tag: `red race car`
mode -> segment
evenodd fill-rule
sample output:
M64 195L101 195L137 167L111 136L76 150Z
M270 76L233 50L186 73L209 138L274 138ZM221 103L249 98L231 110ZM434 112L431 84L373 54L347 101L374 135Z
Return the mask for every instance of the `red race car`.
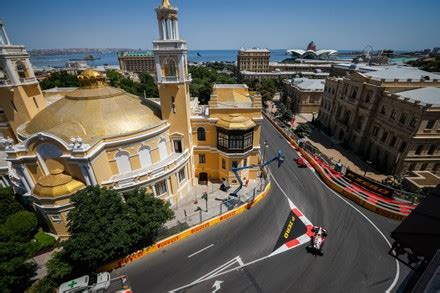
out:
M297 163L298 167L307 167L307 165L303 157L299 157L295 159L296 163Z

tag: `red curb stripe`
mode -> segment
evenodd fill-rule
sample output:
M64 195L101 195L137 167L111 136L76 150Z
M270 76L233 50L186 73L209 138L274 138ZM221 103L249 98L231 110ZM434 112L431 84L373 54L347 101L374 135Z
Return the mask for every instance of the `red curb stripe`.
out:
M304 215L296 208L295 208L292 210L294 214L298 217L300 217Z
M289 248L291 248L300 244L299 240L298 239L295 239L291 240L292 241L286 243L286 246Z
M306 234L310 237L313 236L314 233L312 232L313 226L314 225L307 225L306 228L307 226L307 230Z

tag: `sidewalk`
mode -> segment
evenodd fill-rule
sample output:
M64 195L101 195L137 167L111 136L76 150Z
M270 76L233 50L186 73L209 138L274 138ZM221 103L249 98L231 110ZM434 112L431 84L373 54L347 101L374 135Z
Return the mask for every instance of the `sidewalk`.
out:
M239 185L231 185L230 189L226 192L220 190L220 183L213 183L209 182L208 185L195 185L185 197L179 201L178 205L172 208L175 214L174 218L166 223L165 227L169 229L181 225L188 227L198 224L208 219L224 213L228 211L228 207L222 202L228 199L230 193L234 191ZM249 181L248 186L243 185L243 187L238 194L238 199L232 198L228 203L230 206L251 200L255 194L258 194L258 191L262 190L261 185L264 189L264 182L260 183L260 179ZM205 191L208 194L207 201L202 198Z
M344 166L357 173L368 177L380 182L387 177L367 164L356 154L342 147L335 139L331 138L313 126L312 131L310 135L306 140L310 142L316 148L334 161L340 163ZM306 123L312 121L312 114L296 114L294 126L296 128L300 124Z

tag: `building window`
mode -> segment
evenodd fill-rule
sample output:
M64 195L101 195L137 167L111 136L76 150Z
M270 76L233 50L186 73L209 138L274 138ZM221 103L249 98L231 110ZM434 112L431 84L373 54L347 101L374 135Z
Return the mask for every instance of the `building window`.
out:
M433 129L434 127L434 123L435 125L436 120L429 120L426 126L426 129Z
M238 161L233 161L232 164L232 168L238 168Z
M120 174L126 174L131 172L132 170L131 166L130 159L128 152L122 151L121 151L116 154L116 162L118 167L119 173Z
M422 153L424 146L422 145L420 145L416 148L415 155L420 155Z
M141 147L139 151L139 157L140 163L142 168L147 168L151 166L152 164L151 154L150 149L149 147Z
M400 117L399 121L401 124L405 124L407 119L407 115L406 113L402 113Z
M222 167L222 169L226 169L226 163L225 159L222 159L221 163Z
M178 177L179 183L181 183L186 179L185 172L185 168L182 168L178 173Z
M167 187L166 180L163 180L161 181L156 184L155 185L156 196L159 196L165 194L167 191Z
M62 221L61 216L58 214L50 214L49 216L52 222L57 223L61 223Z
M386 107L384 106L382 106L380 113L384 115L386 114Z
M423 171L425 171L427 169L428 163L423 163L421 166L420 170Z
M436 149L436 145L435 144L431 144L431 145L428 151L428 155L433 155Z
M168 152L166 142L167 141L163 138L161 138L158 144L159 153L160 157L160 160L165 160L168 156Z
M388 132L385 131L382 136L382 142L385 142L388 136Z
M206 162L206 155L204 154L199 154L199 163L201 164L205 164Z
M244 131L240 130L229 130L218 128L217 135L217 149L227 152L244 152L252 149L253 145L253 129L248 130Z
M417 126L418 120L415 118L413 118L410 123L410 125L413 129L414 128Z
M197 130L197 137L198 141L206 141L206 132L204 128L202 127L198 127Z
M244 158L243 162L243 166L247 166L247 158Z
M408 171L413 171L415 169L416 165L415 163L412 163L410 164L408 169L410 170Z
M396 119L396 115L397 115L395 110L393 109L391 113L390 118L394 120Z
M369 90L367 90L365 100L366 103L370 103L372 94L373 93Z
M400 152L406 151L405 150L407 146L407 143L406 142L402 142L399 149L399 153Z
M440 168L440 163L435 163L433 166L432 171L433 169L433 173L436 173Z
M394 147L396 143L397 139L397 137L396 136L392 136L392 137L389 144L391 147Z

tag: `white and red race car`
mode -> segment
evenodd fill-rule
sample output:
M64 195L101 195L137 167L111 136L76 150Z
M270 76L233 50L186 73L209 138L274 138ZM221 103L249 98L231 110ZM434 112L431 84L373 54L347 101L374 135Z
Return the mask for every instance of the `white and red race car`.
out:
M314 233L311 237L311 240L309 245L307 248L308 251L316 255L323 255L322 249L326 239L327 235L328 235L327 230L322 227L318 226L313 226L312 231Z

